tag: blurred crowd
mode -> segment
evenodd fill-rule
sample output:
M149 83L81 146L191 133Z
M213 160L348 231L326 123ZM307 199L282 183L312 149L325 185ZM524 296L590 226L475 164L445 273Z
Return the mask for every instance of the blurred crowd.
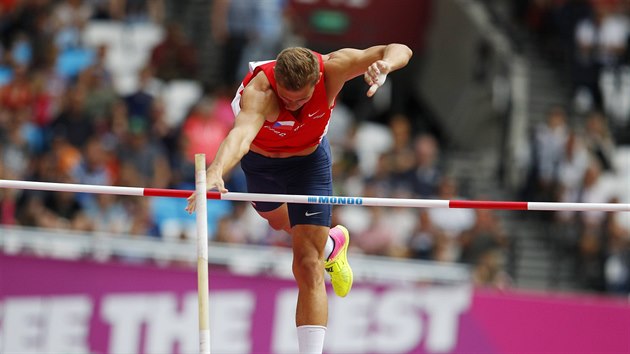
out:
M516 8L517 17L535 34L542 50L564 75L571 88L571 111L584 116L594 110L604 113L617 143L630 144L630 0L521 0Z
M4 0L0 4L0 179L6 179L162 188L194 189L194 153L203 152L210 162L233 123L230 101L248 60L271 59L283 45L305 44L292 20L276 21L289 13L283 1L214 1L212 34L222 53L222 76L220 84L207 87L179 122L166 120L167 104L158 88L172 80L193 79L199 75L199 53L177 23L164 21L164 5L160 1ZM335 191L336 195L387 197L459 198L457 182L443 170L439 139L416 125L419 118L405 112L391 112L386 101L369 106L341 98L335 111L329 135L333 148ZM479 284L505 286L509 281L502 267L507 235L494 214L488 211L335 207L334 222L346 225L353 235L352 253L477 264L475 278ZM114 234L127 237L151 237L186 242L194 239L195 219L184 211L185 200L169 198L148 198L34 191L0 190L0 224L28 226ZM133 91L122 93L117 89L106 45L92 46L82 42L84 28L95 20L137 24L147 22L164 28L164 36L148 52L146 63L135 73L137 84ZM289 235L270 229L248 204L220 201L207 204L210 238L218 242L289 246ZM239 167L226 179L229 191L245 191L244 177ZM383 118L371 120L355 116L354 112L376 112Z
M630 0L580 0L544 1L519 1L517 17L536 37L541 50L568 80L571 96L566 105L551 107L545 120L532 129L531 136L532 156L528 178L522 194L526 200L600 203L625 202L630 188L627 173L630 160L619 153L621 148L630 146ZM556 266L567 263L585 289L626 294L630 291L630 220L625 213L592 212L557 212L549 218L553 226L549 230L549 239L556 253Z
M165 18L165 3L160 0L2 0L0 4L0 179L8 179L156 188L194 189L194 153L205 153L209 163L234 122L230 102L250 60L272 59L283 46L308 45L286 1L214 0L210 5L211 39L216 47L221 76L211 85L198 79L203 65L199 48L180 23ZM623 1L533 1L517 1L518 17L531 32L538 34L540 47L571 76L572 97L566 106L551 107L545 120L532 129L529 174L522 191L522 201L616 202L618 186L611 182L618 173L617 148L630 143L630 85L628 5ZM327 137L332 144L334 195L394 198L466 199L480 196L467 195L447 166L441 135L396 84L398 78L394 75L372 101L364 98L364 83L350 82L338 100ZM494 211L461 209L428 209L338 206L333 209L333 224L344 224L352 233L351 253L471 264L476 285L503 287L510 285L505 263L511 237ZM170 198L148 198L34 191L0 190L0 224L51 228L183 242L195 240L195 218L184 211L186 200ZM626 225L620 213L543 213L553 226L549 229L558 262L569 262L587 289L624 293L630 292L630 225ZM290 247L289 235L272 229L247 203L216 201L208 202L208 228L212 241ZM150 46L130 75L132 85L121 85L118 66L134 60L135 50L125 43L122 59L112 60L112 47L85 41L86 27L99 22L138 26L149 24L160 29L161 34ZM170 111L183 100L168 100L169 84L192 81L202 89L180 117L173 119ZM243 172L237 167L226 179L228 190L246 192Z
M605 115L596 110L583 117L576 118L573 124L565 107L557 106L549 110L547 118L533 129L531 139L532 159L526 184L523 189L523 198L532 201L550 201L580 203L612 203L625 202L630 190L627 173L630 162L627 155L621 155L616 151L623 146L616 144ZM553 214L545 213L540 216L552 225L547 232L556 256L556 265L567 263L583 287L590 290L617 292L627 294L630 289L630 220L625 213L590 211L583 212L561 211Z

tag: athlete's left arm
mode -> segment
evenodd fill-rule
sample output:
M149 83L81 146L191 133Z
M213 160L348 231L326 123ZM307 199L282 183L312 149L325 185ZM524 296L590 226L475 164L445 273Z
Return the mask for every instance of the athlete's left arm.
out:
M410 48L402 44L394 43L392 44L375 46L365 49L344 48L329 54L329 58L326 64L326 73L327 81L330 81L329 89L336 93L340 91L345 82L358 76L364 74L366 82L370 85L376 84L380 74L386 75L407 65L413 53Z

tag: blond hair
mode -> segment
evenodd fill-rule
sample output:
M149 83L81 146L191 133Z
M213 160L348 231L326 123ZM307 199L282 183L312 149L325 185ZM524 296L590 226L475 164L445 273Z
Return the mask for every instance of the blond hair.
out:
M301 47L293 47L284 49L277 57L274 70L277 83L283 87L291 91L297 91L309 85L315 85L319 79L319 63L315 55L309 49Z

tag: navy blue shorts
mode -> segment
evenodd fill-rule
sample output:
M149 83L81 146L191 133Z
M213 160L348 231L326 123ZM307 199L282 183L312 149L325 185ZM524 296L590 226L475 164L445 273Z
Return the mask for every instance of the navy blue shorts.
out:
M241 159L241 166L246 176L248 192L253 193L332 196L332 158L328 141L325 137L315 151L309 155L284 158L270 158L250 151ZM291 227L302 224L312 225L331 226L332 206L320 204L299 204L289 203L287 206ZM257 211L264 212L271 211L281 206L284 203L257 202L252 203Z

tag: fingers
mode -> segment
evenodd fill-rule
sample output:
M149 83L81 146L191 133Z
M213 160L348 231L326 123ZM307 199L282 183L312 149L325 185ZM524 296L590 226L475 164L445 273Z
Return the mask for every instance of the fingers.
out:
M196 211L196 193L193 193L192 195L187 198L187 205L185 209L185 211L191 214ZM230 192L225 188L223 183L218 183L215 187L210 190L215 189L221 193L225 193Z
M216 190L220 192L221 193L227 193L228 191L225 187L223 183L217 183L216 186Z
M385 83L387 74L389 71L389 67L386 62L382 61L377 61L369 66L364 75L365 81L371 86L367 92L367 96L371 97L375 94L379 87Z
M190 214L191 214L195 211L196 203L196 196L194 192L190 197L187 198L187 207L184 209Z
M368 69L363 76L368 85L372 86L373 85L377 85L378 83L378 75L380 75L380 71L370 70ZM375 73L378 72L378 74Z
M366 81L369 77L369 84L379 83L380 76L387 75L390 71L390 67L388 63L384 61L380 60L373 63L367 68L366 73Z
M367 93L367 97L372 97L376 92L380 86L381 85L376 84L372 84L368 90Z
M367 97L371 97L375 94L379 87L380 87L385 83L387 74L379 74L376 79L377 80L373 80L369 89L367 92Z

